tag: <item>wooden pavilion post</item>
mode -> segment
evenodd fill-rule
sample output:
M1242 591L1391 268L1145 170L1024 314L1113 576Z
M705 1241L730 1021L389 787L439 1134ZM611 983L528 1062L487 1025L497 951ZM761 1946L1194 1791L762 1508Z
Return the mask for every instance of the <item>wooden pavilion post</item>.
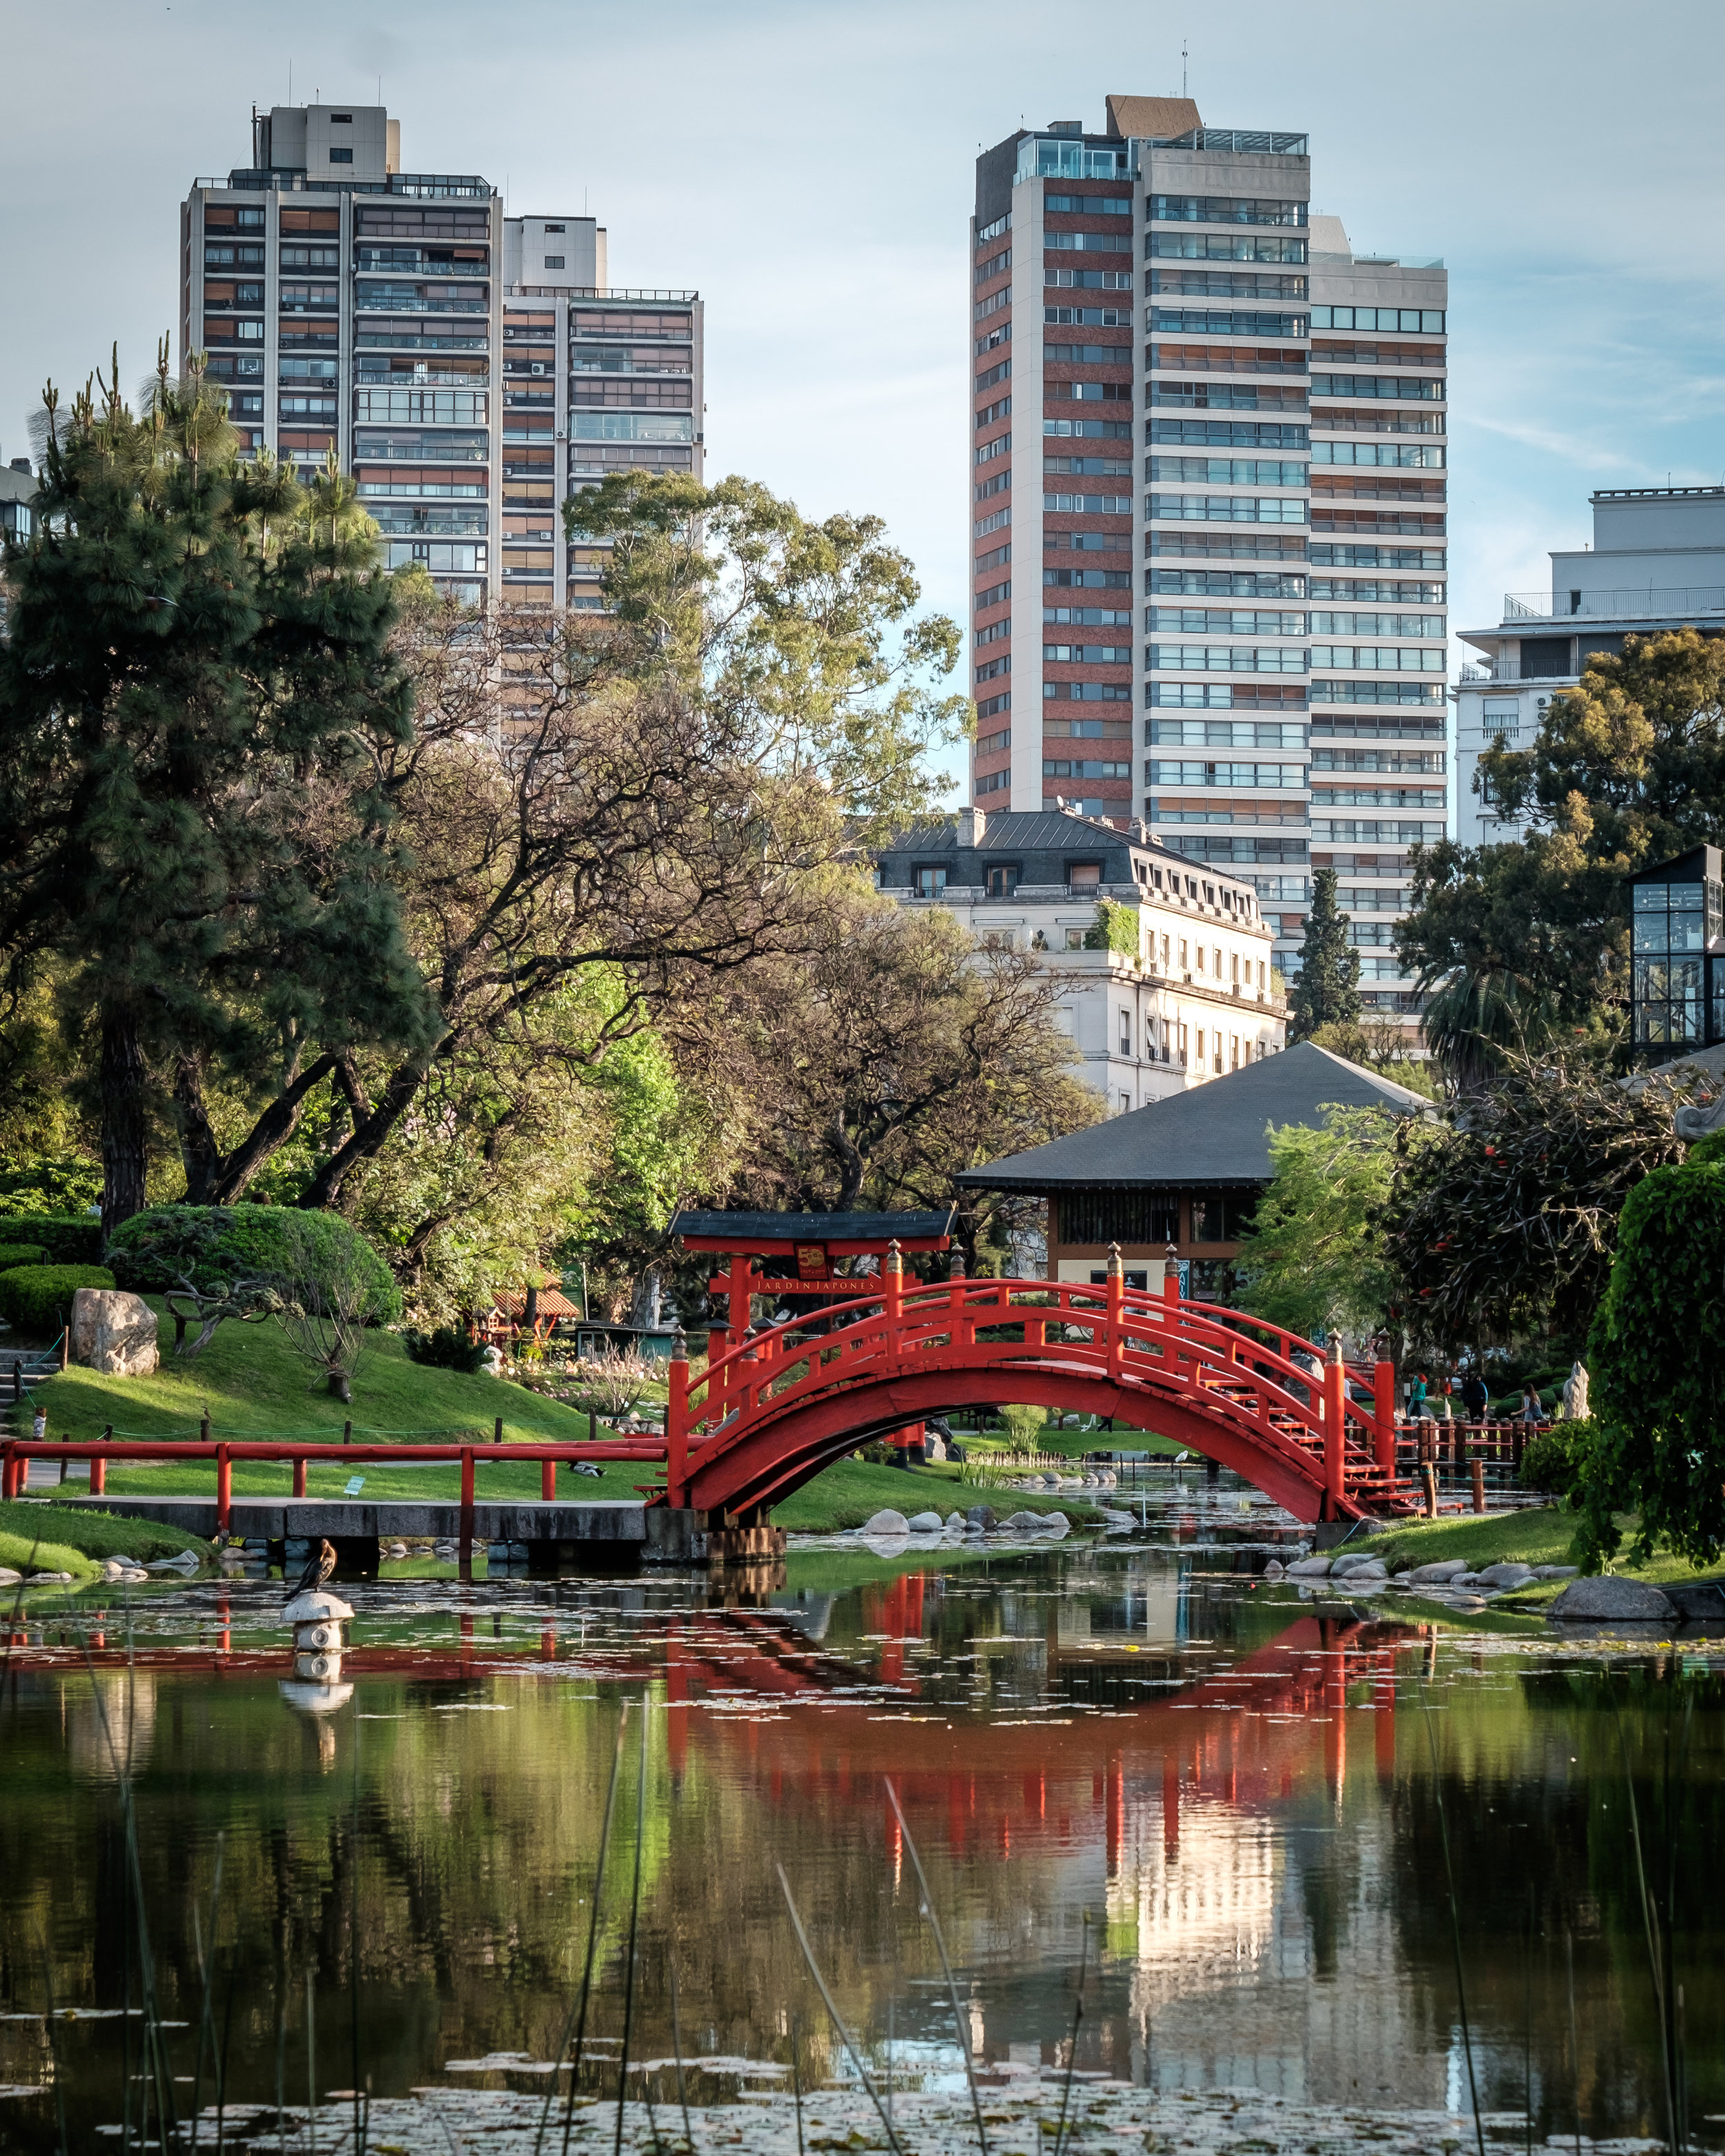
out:
M1124 1302L1125 1284L1123 1261L1118 1242L1111 1242L1109 1247L1106 1285L1106 1366L1110 1378L1117 1380L1122 1373L1124 1343Z
M688 1354L685 1337L680 1328L675 1337L668 1367L668 1389L665 1426L667 1504L673 1508L683 1509L687 1504L687 1443L689 1419Z
M1346 1369L1343 1362L1341 1337L1338 1332L1332 1336L1332 1358L1324 1368L1324 1456L1327 1517L1337 1518L1345 1493L1345 1426Z
M1375 1363L1373 1383L1376 1465L1392 1482L1396 1471L1396 1440L1394 1365L1391 1361L1379 1360Z

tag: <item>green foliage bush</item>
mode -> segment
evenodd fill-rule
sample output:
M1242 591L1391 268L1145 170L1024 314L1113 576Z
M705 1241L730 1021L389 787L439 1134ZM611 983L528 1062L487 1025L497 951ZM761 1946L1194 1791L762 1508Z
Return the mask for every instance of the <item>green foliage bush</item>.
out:
M47 1262L48 1253L43 1245L27 1243L0 1243L0 1272L23 1266L39 1266Z
M999 1409L1000 1419L1011 1445L1019 1450L1035 1450L1050 1418L1050 1411L1040 1405L1028 1404L1007 1404Z
M452 1369L465 1373L475 1373L481 1368L486 1352L485 1342L472 1339L463 1327L446 1325L428 1332L408 1330L402 1337L411 1361L427 1367Z
M114 1275L100 1266L77 1265L34 1265L0 1272L0 1317L26 1332L56 1332L69 1321L73 1294L80 1287L113 1289L117 1285Z
M326 1267L352 1255L373 1276L378 1322L391 1322L400 1317L400 1295L387 1267L362 1237L340 1215L270 1206L203 1207L176 1205L150 1209L136 1215L117 1229L107 1252L121 1286L141 1292L169 1292L188 1281L201 1295L227 1295L249 1281L275 1282L305 1265L308 1245L311 1263Z
M94 1217L69 1214L22 1214L0 1216L0 1241L39 1244L46 1251L49 1262L56 1265L96 1265L104 1256L100 1222Z
M1519 1478L1522 1488L1574 1500L1584 1481L1594 1447L1594 1425L1591 1420L1556 1423L1531 1437L1525 1446Z
M1586 1561L1600 1563L1615 1555L1622 1537L1615 1514L1633 1510L1640 1517L1633 1557L1644 1561L1661 1541L1697 1565L1716 1561L1725 1550L1725 1306L1718 1290L1725 1271L1725 1164L1686 1163L1654 1168L1630 1191L1619 1221L1616 1254L1589 1342L1590 1400L1596 1431L1582 1491Z
M1140 916L1138 908L1106 898L1098 901L1092 925L1084 933L1083 947L1087 949L1106 949L1136 957L1140 952Z

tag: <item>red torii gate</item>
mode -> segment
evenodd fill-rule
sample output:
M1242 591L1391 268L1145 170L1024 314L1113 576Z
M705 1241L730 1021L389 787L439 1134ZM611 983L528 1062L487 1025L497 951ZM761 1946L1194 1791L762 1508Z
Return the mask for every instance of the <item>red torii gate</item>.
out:
M729 1270L709 1287L728 1300L728 1324L714 1332L707 1368L693 1379L680 1347L670 1365L665 1502L750 1525L764 1522L769 1507L858 1445L951 1407L1019 1401L1117 1419L1164 1435L1240 1473L1301 1519L1335 1520L1412 1507L1412 1496L1396 1480L1393 1366L1377 1364L1369 1404L1350 1397L1350 1373L1298 1336L1239 1312L1183 1300L1173 1270L1159 1295L1127 1289L1117 1248L1104 1285L957 1276L928 1285L904 1275L903 1250L948 1248L947 1222L941 1214L742 1216L683 1213L672 1225L690 1249L729 1252ZM754 1296L824 1298L809 1315L752 1330ZM879 1278L836 1273L834 1257L880 1252ZM795 1276L774 1278L756 1270L761 1255L795 1260Z

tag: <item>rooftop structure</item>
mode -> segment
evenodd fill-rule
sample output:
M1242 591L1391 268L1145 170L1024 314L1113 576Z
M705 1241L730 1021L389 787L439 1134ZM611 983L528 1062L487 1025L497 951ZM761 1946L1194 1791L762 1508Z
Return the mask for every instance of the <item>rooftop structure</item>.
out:
M1202 1089L1158 1100L1136 1111L958 1175L963 1185L1047 1196L1049 1278L1070 1281L1100 1277L1111 1243L1118 1243L1136 1285L1160 1286L1169 1245L1186 1267L1191 1291L1207 1298L1219 1287L1262 1190L1273 1173L1267 1134L1272 1126L1322 1127L1332 1106L1378 1106L1395 1113L1419 1112L1430 1106L1424 1096L1303 1041L1271 1060L1251 1064Z
M942 906L975 934L1045 953L1060 984L1060 1014L1074 1042L1074 1067L1120 1114L1277 1052L1286 1041L1286 1002L1272 962L1273 935L1249 882L1194 862L1157 842L1141 821L1125 826L1060 810L1019 814L972 808L902 832L875 855L877 886L906 906Z
M1500 739L1512 749L1530 745L1554 690L1575 685L1592 653L1621 654L1626 638L1694 625L1704 633L1725 634L1725 486L1597 490L1590 497L1594 535L1590 546L1552 552L1549 589L1505 593L1502 619L1495 627L1459 632L1463 640L1481 654L1484 663L1464 669L1457 688L1456 788L1458 835L1465 844L1495 843L1525 836L1527 821L1499 815L1478 770L1480 755Z

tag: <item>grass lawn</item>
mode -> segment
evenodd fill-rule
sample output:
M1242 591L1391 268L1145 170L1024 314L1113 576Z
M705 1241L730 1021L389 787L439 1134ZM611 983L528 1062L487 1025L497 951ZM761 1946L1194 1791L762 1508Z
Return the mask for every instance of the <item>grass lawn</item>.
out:
M1461 1558L1475 1569L1499 1561L1521 1562L1534 1565L1576 1563L1571 1547L1579 1522L1575 1513L1553 1505L1484 1517L1470 1515L1409 1524L1370 1540L1355 1539L1348 1545L1349 1552L1368 1550L1384 1558L1392 1573L1402 1567ZM1624 1555L1609 1568L1615 1573L1654 1584L1691 1581L1701 1575L1684 1559L1661 1552L1645 1565L1631 1564ZM1559 1593L1564 1582L1541 1583L1517 1592L1518 1599L1544 1601Z
M173 1326L153 1297L167 1348L162 1366L151 1376L121 1379L74 1366L39 1388L51 1436L92 1440L111 1424L117 1440L195 1439L207 1409L214 1436L241 1440L302 1437L315 1442L340 1443L344 1421L352 1417L357 1442L490 1440L500 1414L506 1443L480 1461L475 1486L480 1501L537 1498L542 1483L538 1463L507 1461L509 1442L579 1441L589 1435L587 1415L504 1380L428 1368L411 1363L399 1335L375 1333L354 1382L352 1406L345 1407L311 1374L276 1321L224 1324L195 1361L176 1360L170 1353ZM367 1498L457 1498L459 1468L454 1463L311 1467L307 1493L319 1497L341 1495L351 1474L364 1476ZM201 1463L184 1462L155 1469L110 1465L106 1486L113 1495L212 1495L214 1471ZM599 1481L559 1472L559 1495L629 1498L655 1475L651 1462L606 1463ZM290 1465L241 1461L233 1466L235 1494L285 1495L292 1489Z
M124 1556L145 1563L191 1549L202 1561L213 1555L209 1544L175 1530L82 1507L69 1509L37 1502L0 1502L0 1565L20 1571L68 1570L79 1573L93 1571L109 1556Z

